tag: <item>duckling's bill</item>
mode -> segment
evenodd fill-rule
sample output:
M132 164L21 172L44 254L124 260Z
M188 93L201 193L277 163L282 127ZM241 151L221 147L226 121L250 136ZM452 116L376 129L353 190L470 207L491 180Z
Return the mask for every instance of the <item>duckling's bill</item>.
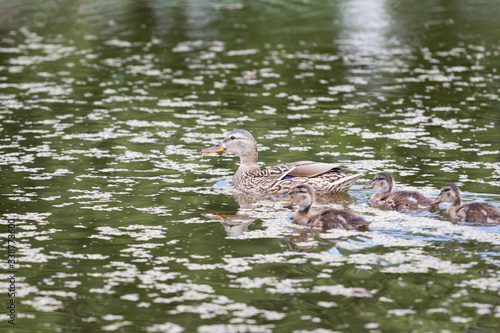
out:
M218 144L214 146L213 147L207 148L201 151L201 152L206 154L211 153L215 153L226 152L226 149L221 145L223 144Z
M439 199L438 199L431 204L433 205L437 205L441 203L443 201Z
M374 188L373 184L371 183L369 184L368 184L364 186L363 185L363 189L370 189Z

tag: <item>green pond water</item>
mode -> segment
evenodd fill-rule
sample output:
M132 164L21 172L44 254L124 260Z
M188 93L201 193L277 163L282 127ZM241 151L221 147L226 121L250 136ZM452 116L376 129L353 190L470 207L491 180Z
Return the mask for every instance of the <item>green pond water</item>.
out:
M369 200L374 191L362 188L378 171L391 171L400 189L417 189L435 199L443 185L453 181L462 189L464 202L485 201L500 207L500 7L496 1L380 0L264 0L235 2L228 0L130 1L8 0L0 2L0 219L1 235L0 332L500 332L500 226L454 222L446 212L447 203L425 211L399 212L372 205ZM369 232L335 231L320 233L293 226L292 211L284 202L240 196L229 185L240 159L233 154L201 155L200 151L216 143L235 127L250 130L258 142L262 167L303 159L343 164L348 174L366 173L349 192L318 197L317 209L349 208L372 222ZM7 307L15 300L15 327ZM9 244L15 258L11 266L8 261Z

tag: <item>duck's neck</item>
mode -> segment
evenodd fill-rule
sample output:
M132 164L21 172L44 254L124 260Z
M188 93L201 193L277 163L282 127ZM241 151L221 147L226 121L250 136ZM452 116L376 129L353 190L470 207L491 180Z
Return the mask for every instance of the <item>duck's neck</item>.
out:
M307 205L309 206L299 206L299 207L294 215L294 221L299 224L304 225L306 225L310 218L311 213L312 213L310 209L311 205Z
M309 214L311 208L311 204L300 204L298 208L298 212L305 215Z
M260 171L260 168L258 164L258 154L256 150L255 148L255 150L248 154L243 155L245 156L240 156L240 165L235 175L237 177L241 176L245 174L252 173Z
M446 209L448 210L446 210L449 215L453 218L457 218L456 210L457 211L459 207L460 206L451 205L451 206Z
M451 206L453 207L457 207L461 205L461 199L460 197L457 197L453 198L453 200Z

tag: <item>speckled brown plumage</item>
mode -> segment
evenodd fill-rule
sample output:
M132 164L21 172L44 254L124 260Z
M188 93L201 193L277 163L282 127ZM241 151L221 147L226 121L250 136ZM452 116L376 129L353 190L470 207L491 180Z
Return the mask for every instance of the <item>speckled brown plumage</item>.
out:
M362 174L352 175L348 176L342 172L338 165L333 164L308 161L301 161L281 164L262 170L260 168L258 164L258 158L257 143L249 131L237 129L230 132L223 141L215 146L202 150L203 153L223 152L227 151L237 154L240 158L241 163L232 180L232 185L238 189L251 194L268 194L277 195L287 193L293 188L302 184L306 184L312 187L316 192L323 193L333 193L347 191L352 185Z

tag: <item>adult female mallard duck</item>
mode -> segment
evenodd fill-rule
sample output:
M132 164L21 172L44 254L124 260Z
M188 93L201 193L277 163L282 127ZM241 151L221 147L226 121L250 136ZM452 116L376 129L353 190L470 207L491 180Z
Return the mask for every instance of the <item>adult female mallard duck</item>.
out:
M347 210L339 210L335 209L329 210L319 213L315 213L310 210L314 202L314 190L306 184L297 186L289 193L292 203L296 204L299 207L294 215L294 221L298 224L308 226L312 228L317 228L325 230L336 228L351 230L365 230L371 222L367 221L362 217L355 214Z
M352 175L348 176L342 172L339 166L335 164L306 161L301 161L281 164L262 170L260 168L258 164L258 158L257 143L251 133L242 129L236 129L227 134L222 142L212 147L203 150L202 153L206 153L231 152L237 154L240 158L240 165L233 178L232 185L238 189L251 194L283 194L287 193L296 186L302 184L309 184L317 193L334 193L348 190L355 181L363 175L361 174Z
M434 206L442 202L450 202L451 206L447 209L447 213L453 218L468 222L496 223L500 223L500 208L491 205L486 203L475 203L461 204L461 192L455 184L451 183L442 187L439 196L433 204Z
M407 209L411 210L427 208L431 206L433 200L418 191L401 191L393 192L395 185L394 179L391 174L387 172L379 172L368 185L364 186L364 188L375 188L378 192L371 196L370 201L374 204L383 204L393 209Z

